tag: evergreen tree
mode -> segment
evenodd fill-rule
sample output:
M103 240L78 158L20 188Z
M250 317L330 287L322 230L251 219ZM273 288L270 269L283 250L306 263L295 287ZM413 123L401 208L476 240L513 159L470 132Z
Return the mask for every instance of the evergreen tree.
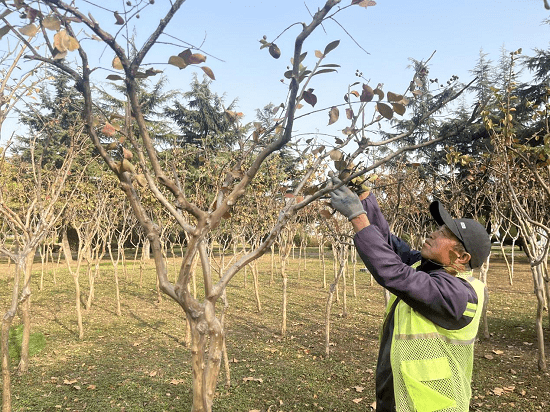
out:
M164 90L167 83L167 78L163 76L155 83L151 83L148 77L137 80L137 92L140 106L152 135L156 137L156 142L169 144L173 143L174 136L165 115L164 111L170 101L176 97L178 93L172 90L168 91ZM125 97L126 93L125 85L117 83L110 85L114 87L115 93L110 93L103 89L99 89L102 110L107 117L116 117L121 118L125 116L128 105ZM136 124L132 132L134 136L138 136L138 130ZM118 123L123 123L119 119Z
M212 149L231 150L241 134L234 125L240 114L233 112L236 105L236 99L225 109L223 98L210 90L211 81L205 77L200 82L195 74L190 85L191 89L183 94L184 99L188 101L186 105L176 100L173 107L165 109L165 114L176 123L180 133L177 143L178 146L192 145L202 149Z
M28 105L26 109L19 112L19 122L27 128L16 136L18 142L14 150L20 157L23 162L31 163L31 155L30 146L34 145L34 156L36 160L42 155L42 164L48 163L54 165L57 169L61 166L72 140L73 135L82 131L83 125L81 115L83 108L83 101L81 96L75 88L70 78L62 72L52 71L49 77L51 83L44 82L38 94L38 102L32 106Z
M471 89L475 94L477 102L482 106L486 104L492 96L491 87L494 85L495 75L491 60L487 58L488 54L483 52L482 48L479 53L479 58L474 68L469 71L477 80L471 87Z

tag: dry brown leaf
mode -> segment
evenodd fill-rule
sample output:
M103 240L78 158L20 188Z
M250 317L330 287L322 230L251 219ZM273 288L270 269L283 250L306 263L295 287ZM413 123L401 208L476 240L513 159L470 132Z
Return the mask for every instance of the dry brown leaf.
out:
M405 111L406 111L406 107L400 103L392 103L392 105L394 112L401 116L404 115Z
M123 147L122 152L123 150L123 156L124 158L129 160L133 158L133 153L129 150Z
M65 51L63 52L57 52L53 57L54 60L59 60L63 59L67 56L68 52L69 51Z
M89 385L88 385L87 389L90 390L94 390L96 389L96 385L91 384Z
M334 149L329 152L330 159L334 161L339 161L343 158L343 154L340 150Z
M173 55L175 56L170 56L168 63L177 67L181 69L183 69L188 66L187 65L187 64L183 58L179 56L177 56Z
M207 58L206 56L198 53L194 53L196 54L192 54L189 58L189 64L199 64L205 62Z
M119 57L117 56L113 59L112 63L112 67L117 70L123 70L123 66Z
M263 379L262 378L246 377L247 378L243 378L243 380L244 382L253 381L260 383L263 383Z
M101 132L107 136L112 137L116 132L116 128L108 122L105 122L105 124L102 129Z
M336 122L339 118L339 111L337 107L333 106L330 111L329 114L329 121L328 125L330 125Z
M142 174L138 174L134 176L138 184L142 187L146 187L147 185L147 181L144 175Z
M385 103L377 102L377 103L376 107L379 113L385 118L389 120L393 117L393 109Z
M54 35L53 44L55 48L56 49L60 52L66 52L67 50L65 46L64 45L64 38L67 34L65 30L61 30Z
M201 68L207 76L211 78L213 80L215 80L215 77L213 72L209 67L205 66L201 66Z
M355 386L354 388L356 392L363 392L364 388L365 387L359 386Z
M400 102L403 98L403 96L401 95L396 94L392 92L387 92L387 97L388 101L393 102Z
M502 388L496 387L498 388L494 388L492 391L495 395L500 396L504 393L504 389Z
M115 24L119 25L123 25L125 23L124 19L120 16L118 12L115 11L114 14L114 16L116 20Z
M50 15L45 17L42 21L43 26L48 30L59 31L61 27L61 25L60 21L57 17L53 15Z
M372 6L371 7L376 5L376 2L372 0L353 0L352 3L352 5L359 5L360 7L364 7L366 8L370 6Z
M363 102L369 102L373 99L374 95L374 91L369 85L365 84L363 84L363 89L362 93L360 97L360 101Z
M70 380L66 379L64 379L63 383L66 385L71 385L77 382L77 379Z
M35 35L38 31L39 29L35 24L31 23L29 24L24 26L19 29L19 31L22 35L31 37Z
M78 41L73 37L67 34L63 37L63 44L66 49L66 50L71 51L77 50L80 46Z
M353 399L353 402L357 404L361 402L364 398L355 398L357 399Z
M0 39L7 34L11 30L10 27L10 26L5 25L7 26L3 26L5 27L0 28Z

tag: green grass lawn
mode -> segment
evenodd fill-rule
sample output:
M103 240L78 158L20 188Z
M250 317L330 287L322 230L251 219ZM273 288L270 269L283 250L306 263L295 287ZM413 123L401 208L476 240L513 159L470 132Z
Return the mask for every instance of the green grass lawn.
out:
M53 281L53 265L45 269L44 290L38 292L40 264L36 262L32 298L33 333L42 333L45 338L45 347L31 358L30 369L26 375L18 375L13 364L13 405L15 411L189 411L191 404L191 380L190 353L185 343L187 323L180 307L166 297L158 304L153 263L148 264L143 274L143 285L139 287L139 266L127 260L127 277L121 275L122 317L116 316L113 272L109 264L102 265L96 284L95 300L90 310L84 313L85 338L79 341L74 307L74 286L72 278L62 265L57 269L55 285ZM320 263L312 251L306 270L298 260L292 260L289 270L288 332L286 337L280 336L281 314L281 281L277 274L270 285L270 256L262 258L260 272L262 312L257 313L250 270L245 284L243 271L234 278L227 290L229 304L226 321L228 355L230 362L231 387L225 387L226 376L222 367L213 411L369 411L374 398L374 372L378 347L377 338L382 319L384 301L381 287L370 285L370 275L357 271L356 297L352 292L352 278L348 278L347 302L348 316L342 317L343 294L342 285L339 291L340 300L333 307L330 357L325 357L325 328L324 311L328 291L323 289ZM490 303L489 310L490 340L479 342L476 348L472 411L550 411L549 374L537 371L534 321L536 304L528 264L523 260L517 263L513 287L508 284L508 274L503 261L496 259L491 265L489 276ZM10 268L4 262L0 266L0 301L4 312L8 306L11 288ZM85 299L87 292L87 280L83 271L81 282ZM327 261L327 276L332 277L332 263ZM20 322L16 316L14 327Z

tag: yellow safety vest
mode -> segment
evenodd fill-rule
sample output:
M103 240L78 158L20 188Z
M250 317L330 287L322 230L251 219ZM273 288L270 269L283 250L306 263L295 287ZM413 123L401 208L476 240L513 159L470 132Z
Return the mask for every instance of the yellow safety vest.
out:
M478 304L468 303L464 315L474 318L468 325L458 330L448 330L436 325L402 301L398 302L395 309L391 353L390 358L393 374L396 408L398 412L431 412L435 411L452 412L468 412L471 395L471 386L474 347L485 299L485 284L468 273L456 275L465 279L473 286L478 298ZM388 311L395 300L394 295L388 305Z

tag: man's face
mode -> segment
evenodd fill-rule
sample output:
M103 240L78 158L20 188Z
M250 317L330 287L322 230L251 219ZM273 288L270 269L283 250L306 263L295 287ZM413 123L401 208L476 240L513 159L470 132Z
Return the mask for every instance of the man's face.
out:
M443 225L437 230L431 233L429 237L426 240L421 249L421 256L426 259L433 261L442 265L447 266L453 263L457 256L457 252L453 248L460 243L459 242L458 238L450 231L446 225Z

